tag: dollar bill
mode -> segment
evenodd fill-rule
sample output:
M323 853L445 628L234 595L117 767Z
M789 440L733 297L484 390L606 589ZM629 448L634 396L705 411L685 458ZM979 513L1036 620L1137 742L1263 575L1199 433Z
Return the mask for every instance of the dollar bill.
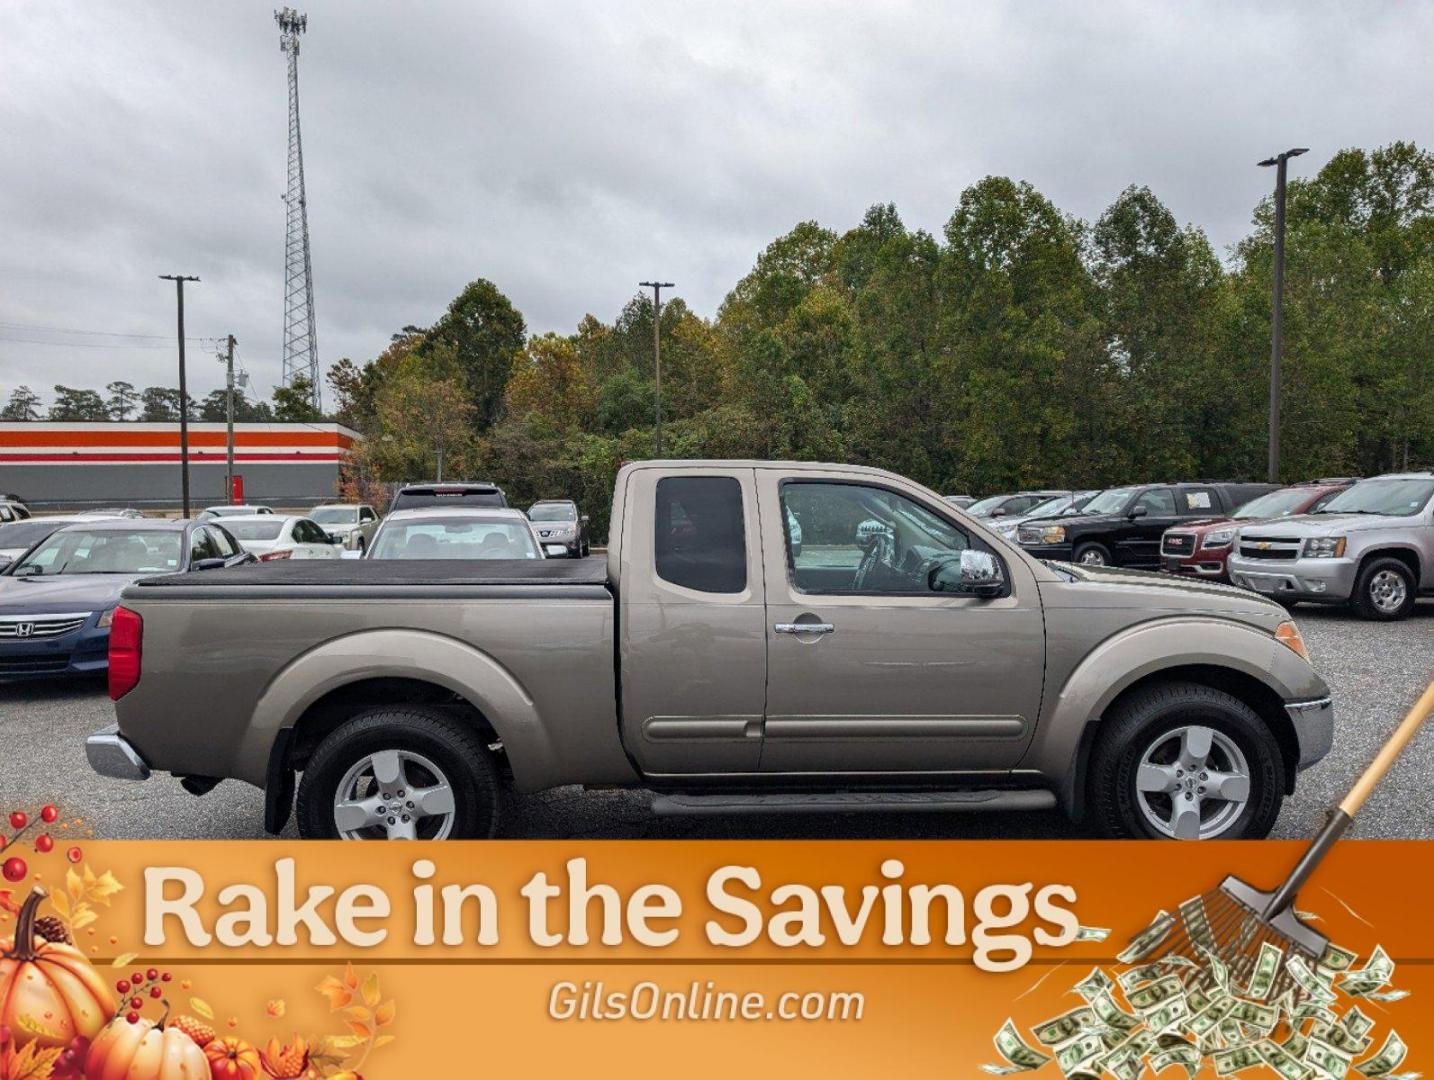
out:
M1273 1041L1266 1039L1256 1044L1259 1054L1267 1064L1285 1080L1301 1080L1310 1074L1311 1069Z
M996 1048L1008 1064L1004 1065L981 1065L984 1071L993 1075L1009 1075L1015 1072L1035 1070L1048 1062L1052 1059L1028 1045L1020 1036L1012 1020L1008 1018L993 1039Z
M1176 918L1166 911L1160 910L1150 925L1133 937L1128 946L1118 954L1117 959L1124 964L1134 963L1148 956L1166 940L1176 923Z
M1344 1015L1339 1022L1340 1026L1354 1036L1361 1037L1367 1034L1375 1025L1375 1021L1364 1013L1358 1006L1354 1004Z
M1298 1058L1305 1058L1308 1047L1309 1041L1307 1036L1298 1031L1294 1031L1278 1044L1287 1052Z
M1221 1022L1227 1018L1236 1004L1233 998L1222 997L1191 1017L1188 1028L1196 1036L1202 1036L1216 1029Z
M1269 942L1262 942L1247 989L1246 996L1258 1001L1265 1001L1272 990L1284 958L1284 950Z
M1206 961L1206 970L1210 978L1220 990L1228 993L1230 989L1230 979L1227 967L1213 950L1207 950L1201 949Z
M1368 1000L1377 1002L1386 1003L1397 1001L1409 996L1410 991L1398 989L1393 989L1386 991L1372 992L1362 995Z
M1141 1021L1127 1013L1117 1004L1109 992L1103 992L1089 999L1090 1006L1098 1020L1109 1028L1128 1034L1132 1030L1140 1026Z
M1062 1072L1068 1076L1077 1071L1105 1052L1106 1048L1099 1036L1092 1034L1085 1034L1078 1037L1057 1051L1057 1063Z
M1317 962L1320 967L1336 972L1347 970L1357 958L1357 954L1334 944L1329 943Z
M1173 1046L1152 1056L1150 1066L1154 1072L1159 1073L1174 1065L1181 1065L1192 1080L1198 1071L1201 1063L1200 1051L1193 1045L1186 1044L1181 1046Z
M1247 1044L1216 1051L1213 1055L1213 1064L1217 1075L1227 1076L1265 1063L1255 1045Z
M1341 973L1338 982L1339 988L1351 996L1366 996L1387 985L1393 974L1395 967L1394 963L1381 946L1376 946L1369 959L1362 968Z
M1065 1043L1093 1027L1096 1020L1095 1014L1089 1006L1082 1006L1033 1027L1032 1031L1038 1041L1047 1046L1056 1046Z
M1311 1037L1304 1055L1306 1061L1322 1074L1340 1080L1346 1076L1352 1061L1352 1055L1341 1050L1320 1039Z
M1190 1014L1188 1005L1182 994L1170 1000L1146 1016L1146 1023L1149 1029L1158 1032L1168 1031L1178 1023L1189 1018Z
M1102 968L1096 967L1083 979L1075 984L1074 991L1089 1002L1096 997L1109 992L1115 984Z
M1107 939L1112 931L1108 928L1092 927L1082 925L1078 927L1075 941L1090 941L1101 942Z
M1359 1054L1368 1048L1372 1040L1368 1035L1355 1033L1338 1023L1318 1021L1312 1026L1310 1033L1313 1038L1318 1038L1333 1047L1351 1055Z
M1336 1001L1336 995L1325 982L1311 970L1303 958L1297 955L1290 957L1286 964L1286 970L1299 988L1313 1001L1323 1005Z
M1369 1077L1384 1076L1399 1066L1407 1055L1407 1047L1397 1033L1391 1030L1377 1054L1363 1062L1355 1065L1355 1069L1362 1074Z
M1234 1007L1229 1014L1229 1018L1257 1029L1264 1033L1268 1033L1277 1025L1279 1017L1278 1010L1273 1006L1258 1002L1241 999L1236 999Z
M1183 985L1178 976L1169 975L1149 984L1137 988L1127 993L1127 999L1131 1006L1143 1014L1150 1012L1172 998L1183 995Z
M1292 1018L1292 1023L1296 1025L1302 1025L1312 1020L1321 1023L1332 1025L1336 1023L1337 1017L1333 1010L1326 1006L1317 1002L1307 1001L1296 1006Z

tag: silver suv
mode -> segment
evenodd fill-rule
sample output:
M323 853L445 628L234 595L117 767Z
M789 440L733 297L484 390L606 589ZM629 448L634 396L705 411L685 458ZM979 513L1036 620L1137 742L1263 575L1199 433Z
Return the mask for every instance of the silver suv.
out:
M1285 602L1349 603L1364 618L1386 621L1408 617L1419 595L1434 595L1434 471L1386 474L1354 484L1315 512L1270 523L1248 525L1239 531L1228 565L1232 582Z

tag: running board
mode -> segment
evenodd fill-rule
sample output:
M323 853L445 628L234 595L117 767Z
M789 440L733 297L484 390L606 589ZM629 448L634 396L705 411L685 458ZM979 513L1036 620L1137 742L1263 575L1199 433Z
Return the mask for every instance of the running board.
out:
M772 813L859 813L993 811L1038 811L1056 807L1056 794L1047 790L1013 790L1003 789L941 792L886 792L864 791L825 793L722 794L656 794L652 804L654 814L664 816L738 815Z

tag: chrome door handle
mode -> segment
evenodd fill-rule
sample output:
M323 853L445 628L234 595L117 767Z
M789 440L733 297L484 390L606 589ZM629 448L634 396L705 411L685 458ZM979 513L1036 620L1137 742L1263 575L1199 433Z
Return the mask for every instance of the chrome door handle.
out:
M773 628L776 633L783 634L829 634L834 632L835 626L830 623L776 623Z

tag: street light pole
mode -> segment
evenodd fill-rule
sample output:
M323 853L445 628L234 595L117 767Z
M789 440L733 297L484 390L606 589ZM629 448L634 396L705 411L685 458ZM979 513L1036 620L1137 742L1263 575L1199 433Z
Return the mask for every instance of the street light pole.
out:
M1272 321L1268 458L1268 481L1278 484L1280 469L1280 440L1282 383L1281 378L1286 198L1287 163L1290 158L1299 156L1307 152L1307 148L1294 148L1260 162L1259 167L1276 167Z
M654 299L654 347L655 369L655 430L654 441L655 445L654 456L658 458L662 457L662 407L661 384L660 335L660 319L661 307L660 294L661 288L674 288L674 283L654 280L639 282L640 286L653 288Z
M182 517L188 518L190 513L189 455L185 347L184 312L184 284L201 280L196 276L170 275L159 275L161 279L174 281L176 285L179 382L179 402L181 461Z
M234 393L235 387L234 366L235 336L231 333L227 337L226 360L226 493L225 501L228 505L233 503L234 487Z

